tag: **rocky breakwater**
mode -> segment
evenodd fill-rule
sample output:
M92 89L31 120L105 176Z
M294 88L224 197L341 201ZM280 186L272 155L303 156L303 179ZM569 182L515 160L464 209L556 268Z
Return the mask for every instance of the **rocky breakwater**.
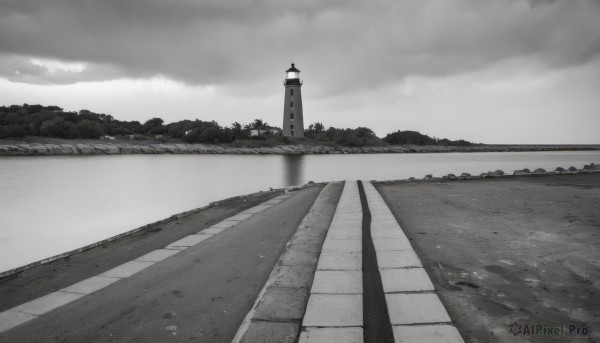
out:
M527 177L531 177L551 175L567 175L600 173L600 165L598 164L592 163L588 165L584 165L581 169L572 166L566 169L560 166L553 170L546 171L545 169L541 168L534 169L533 171L527 168L519 170L515 170L512 174L508 174L501 170L490 171L482 173L478 175L472 175L468 173L462 173L458 175L452 173L439 177L428 174L421 178L411 177L407 179L402 179L382 181L371 180L374 182L384 183L403 182L435 181L450 180L472 180L479 179L502 178Z
M509 146L487 145L459 146L418 146L412 145L368 147L350 147L331 145L295 144L259 147L251 147L224 145L169 143L141 143L117 142L69 143L41 143L19 142L0 142L0 156L27 156L50 155L102 155L125 154L345 154L368 153L426 153L459 152L493 152L526 151L584 150L600 150L600 146L563 146L559 145L553 146L549 145L539 146Z

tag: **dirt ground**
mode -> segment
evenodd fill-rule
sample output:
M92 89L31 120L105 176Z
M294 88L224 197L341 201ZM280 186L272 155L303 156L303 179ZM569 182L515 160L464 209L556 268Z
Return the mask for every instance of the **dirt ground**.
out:
M467 342L600 342L600 174L524 177L461 181L433 181L381 183L377 186L418 253L451 317Z

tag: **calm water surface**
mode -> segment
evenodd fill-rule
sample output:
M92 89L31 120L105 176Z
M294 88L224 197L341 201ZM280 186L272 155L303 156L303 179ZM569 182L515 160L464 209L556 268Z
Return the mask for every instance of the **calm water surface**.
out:
M89 244L181 212L203 206L213 201L233 196L274 188L304 184L309 181L404 179L413 176L421 179L425 174L440 176L450 173L458 174L465 172L476 174L486 171L500 169L510 173L516 169L531 168L581 167L591 162L600 163L600 152L523 152L515 153L379 154L323 155L286 156L280 155L129 155L105 156L0 157L0 272Z

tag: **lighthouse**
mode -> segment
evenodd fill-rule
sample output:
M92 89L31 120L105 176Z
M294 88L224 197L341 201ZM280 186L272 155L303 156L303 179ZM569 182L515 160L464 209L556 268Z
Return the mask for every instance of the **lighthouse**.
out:
M284 99L283 124L283 135L289 137L304 137L303 114L301 91L302 82L299 78L300 71L295 66L293 62L290 67L286 72L286 78L284 81L285 92Z

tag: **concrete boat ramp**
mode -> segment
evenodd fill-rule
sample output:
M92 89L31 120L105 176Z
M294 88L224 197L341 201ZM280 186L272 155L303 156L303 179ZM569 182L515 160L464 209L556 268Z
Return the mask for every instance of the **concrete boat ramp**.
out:
M306 188L272 198L207 227L198 226L199 231L90 277L13 307L5 309L0 314L0 342L107 341L287 342L463 342L412 246L393 214L370 182L348 181ZM189 226L203 216L201 212L187 218Z

